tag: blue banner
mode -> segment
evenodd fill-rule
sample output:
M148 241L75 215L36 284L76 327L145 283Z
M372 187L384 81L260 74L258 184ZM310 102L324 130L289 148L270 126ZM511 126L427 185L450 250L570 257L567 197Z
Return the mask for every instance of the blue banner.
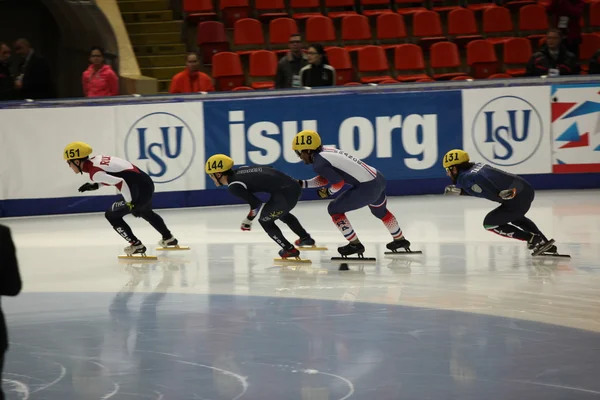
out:
M303 165L292 149L292 139L300 131L305 129L316 130L321 135L323 144L333 146L348 152L381 171L390 180L445 178L445 172L441 165L442 156L449 150L462 147L462 104L460 91L439 91L384 94L348 94L305 96L290 98L269 98L204 102L206 158L215 153L229 154L238 165L270 165L296 178L308 178L314 176L311 167Z

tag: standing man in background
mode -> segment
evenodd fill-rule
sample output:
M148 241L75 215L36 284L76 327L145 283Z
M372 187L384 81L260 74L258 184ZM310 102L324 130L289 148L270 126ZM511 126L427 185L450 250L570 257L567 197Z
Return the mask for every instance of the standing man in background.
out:
M0 224L0 296L17 296L21 290L22 285L16 257L16 251L11 236L10 228ZM1 386L3 365L4 365L4 355L8 348L8 342L6 326L0 303L0 400L5 399Z
M56 94L50 69L45 59L40 56L31 46L29 42L25 39L19 39L15 42L14 49L15 53L21 58L19 65L19 71L15 83L18 99L49 99L56 98Z
M300 74L300 70L308 64L308 61L304 55L302 50L303 46L302 39L300 34L292 34L289 39L289 45L290 51L285 56L280 59L277 70L275 81L275 87L278 89L298 87L301 87Z
M11 73L10 68L8 61L11 55L11 50L6 43L0 42L0 101L12 100L14 97L14 86L15 84L14 79Z

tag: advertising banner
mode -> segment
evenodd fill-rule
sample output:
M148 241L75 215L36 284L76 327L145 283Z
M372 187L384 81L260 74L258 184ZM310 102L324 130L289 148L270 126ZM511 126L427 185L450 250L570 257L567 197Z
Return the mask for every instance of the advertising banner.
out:
M115 154L117 143L115 139L115 107L83 107L0 110L0 153L2 157L0 164L0 199L19 199L77 197L82 195L77 190L80 185L90 180L83 176L74 174L63 158L64 147L69 143L75 141L83 141L89 143L95 151ZM112 188L105 188L102 194L115 194L116 190Z
M292 139L299 131L307 129L315 130L321 135L323 144L341 149L350 153L381 171L390 180L437 178L444 177L445 172L440 163L445 151L461 146L462 134L460 91L426 92L382 94L325 95L294 98L270 98L205 102L206 135L205 140L207 158L214 153L228 153L238 165L271 165L297 178L307 178L314 175L311 168L302 164L292 149Z
M203 102L166 103L122 106L117 108L115 121L116 127L117 156L128 160L150 175L154 182L157 192L205 189L204 156L204 123Z
M551 89L547 86L538 87L518 87L462 90L464 132L463 130L464 150L468 152L472 160L485 163L514 174L531 174L550 173L552 169L550 153L551 144L550 123L550 104L547 100Z
M600 88L596 85L581 85L573 86L553 86L551 100L552 113L551 117L553 138L552 145L552 160L554 173L585 173L600 172Z

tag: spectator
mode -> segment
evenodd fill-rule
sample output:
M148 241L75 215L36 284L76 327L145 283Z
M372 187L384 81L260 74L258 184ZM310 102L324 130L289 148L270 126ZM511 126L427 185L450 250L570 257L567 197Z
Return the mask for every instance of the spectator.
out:
M103 49L99 47L93 47L90 51L90 66L82 73L82 84L83 92L85 97L94 97L115 96L119 95L119 86L118 77L110 66L105 63L105 54Z
M589 62L589 74L600 74L600 49L598 49L592 56Z
M14 88L15 84L14 79L12 76L8 62L11 54L11 51L7 44L0 42L0 101L11 100L14 96Z
M11 236L10 228L0 225L0 296L16 296L21 290L22 285L14 245ZM3 364L4 364L4 355L8 348L8 342L6 326L3 314L0 305L0 400L4 400L4 395L1 388Z
M169 92L172 93L184 93L207 92L215 91L211 77L204 73L199 71L200 69L200 62L196 53L188 53L186 60L186 69L183 71L175 75L172 80Z
M552 29L547 33L546 40L546 44L537 52L532 56L526 68L526 76L540 76L545 75L549 76L568 75L578 75L580 70L576 56L568 51L562 43L561 35L559 29Z
M303 45L301 35L297 34L292 34L289 39L289 47L290 51L279 61L275 82L275 87L279 89L286 88L301 87L300 74L300 70L308 64L308 61L302 51Z
M334 86L336 83L336 75L335 70L332 66L328 64L328 60L323 47L321 44L314 44L308 48L307 56L309 65L305 66L300 70L301 82L302 86L311 87Z
M21 59L19 66L18 75L15 82L15 86L18 98L25 99L42 99L55 98L56 96L52 81L52 78L49 66L43 58L37 54L26 39L20 39L15 42L14 48L15 52Z
M559 29L565 37L564 44L569 52L575 55L578 60L579 54L579 46L582 42L580 22L580 18L582 17L585 5L584 0L551 0L547 10L550 15L554 17L552 26Z

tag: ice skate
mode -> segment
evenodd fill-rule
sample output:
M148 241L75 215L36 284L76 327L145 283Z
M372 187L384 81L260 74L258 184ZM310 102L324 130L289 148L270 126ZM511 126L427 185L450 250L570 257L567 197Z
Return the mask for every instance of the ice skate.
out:
M548 251L553 245L555 239L545 240L540 234L533 234L532 238L528 241L528 246L532 251L532 256L537 256L543 253Z
M351 260L368 261L376 261L376 258L365 258L363 255L365 248L363 244L359 242L355 243L351 242L344 246L338 247L338 251L341 257L332 257L331 261L338 261L342 260L345 261ZM348 256L356 254L357 257L348 258Z
M172 236L171 237L166 239L164 238L158 242L159 247L157 247L158 252L159 251L178 250L189 250L190 248L186 246L181 246L178 244L178 240Z
M293 247L289 249L281 249L279 252L279 256L282 257L278 259L274 259L275 262L282 263L311 263L311 260L301 259L299 250Z
M566 258L571 258L571 256L567 254L562 254L558 253L558 250L556 245L551 244L546 250L542 250L536 254L532 254L536 257L547 257ZM548 243L550 243L554 242L554 240L552 240Z
M131 260L133 259L140 260L138 259L147 260L157 260L157 256L148 256L145 254L147 249L140 241L135 242L137 243L132 243L128 246L124 248L125 256L119 256L120 259L127 259Z
M319 251L328 250L328 248L326 247L317 247L315 243L315 241L310 235L304 238L301 238L295 241L295 245L298 250L307 251Z
M386 244L386 248L392 251L384 253L387 255L396 254L422 254L422 251L411 251L410 248L411 243L403 237L399 239ZM400 249L404 249L404 251L397 251Z

